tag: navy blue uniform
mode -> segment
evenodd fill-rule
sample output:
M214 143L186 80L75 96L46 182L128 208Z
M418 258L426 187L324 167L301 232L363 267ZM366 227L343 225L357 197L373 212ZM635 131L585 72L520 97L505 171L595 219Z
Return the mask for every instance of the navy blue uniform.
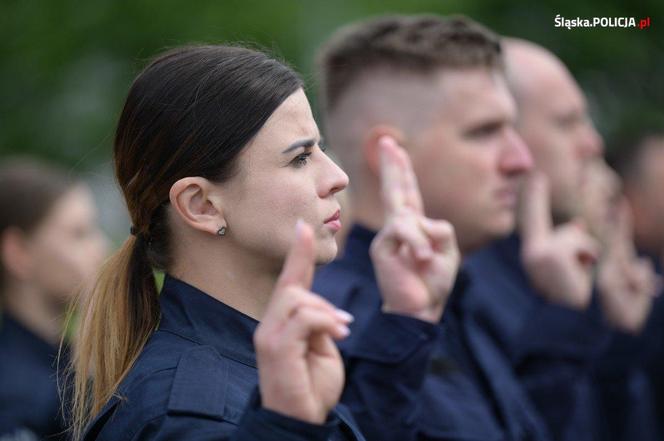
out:
M256 389L258 378L252 337L258 322L218 301L184 282L167 276L160 298L162 316L158 329L149 340L139 358L119 388L117 395L109 401L87 430L84 440L250 440L254 441L280 439L287 440L362 440L361 435L357 434L351 419L340 410L334 409L325 425L313 425L263 409Z
M496 347L507 356L524 387L546 421L556 440L584 440L603 439L591 373L594 364L606 348L610 339L610 333L600 313L596 302L586 311L580 312L547 302L532 288L520 260L520 239L514 235L506 239L498 241L470 256L465 263L477 282L468 293L468 308L476 319L491 335Z
M334 408L325 425L313 425L261 408L253 340L257 321L229 307L186 283L167 276L160 298L162 316L158 329L149 340L137 361L119 388L117 396L110 400L88 428L85 440L211 440L258 441L265 440L320 441L364 440L348 410L342 404ZM373 322L372 331L394 336L394 345L388 349L386 345L351 349L347 376L349 393L359 393L353 378L362 378L377 360L387 360L386 372L390 373L399 366L416 371L422 357L428 357L433 334L419 321L381 314ZM411 387L406 380L396 381L395 394Z
M655 407L655 397L651 380L648 376L645 365L649 349L647 334L636 336L614 331L612 340L608 350L598 361L593 373L593 381L596 391L599 421L598 425L602 435L600 439L604 441L656 441L660 439Z
M351 408L358 406L371 411L357 420L366 435L384 441L442 440L489 441L507 441L548 440L549 436L544 424L513 374L509 361L494 346L489 336L464 311L465 293L474 282L461 272L441 322L433 354L422 373L423 384L419 392L413 387L396 401L382 391L380 385L382 376L372 379L370 371L354 389L363 390L363 394L345 393L344 400ZM340 343L342 349L356 345L362 337L359 330L370 326L371 317L380 307L381 299L369 253L370 245L375 233L357 225L351 229L343 257L317 271L314 282L314 291L322 295L339 307L351 312L357 318L352 325L353 335ZM406 402L411 403L401 408L409 411L398 418L384 417L388 409Z
M0 319L0 439L9 441L14 439L19 440L65 439L64 434L65 427L61 413L61 403L57 388L56 373L56 360L58 349L33 333L6 312Z
M664 289L662 289L658 298L655 299L652 312L646 329L644 333L647 339L646 366L648 377L654 388L655 408L659 434L664 438ZM656 271L660 277L664 276L662 265L661 257L651 257Z
M655 299L651 313L641 334L636 336L625 334L615 331L609 350L602 356L595 371L594 377L602 419L601 424L605 429L605 436L601 439L609 441L621 441L638 439L640 441L660 440L662 432L662 418L657 416L657 399L661 397L657 393L662 387L662 358L664 354L662 343L663 336L664 303L661 297ZM653 259L656 271L661 275L661 270Z

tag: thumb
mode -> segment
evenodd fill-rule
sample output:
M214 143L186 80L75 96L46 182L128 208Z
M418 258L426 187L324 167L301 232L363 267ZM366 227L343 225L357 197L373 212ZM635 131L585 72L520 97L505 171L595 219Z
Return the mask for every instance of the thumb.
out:
M281 273L277 282L277 288L282 288L286 286L298 286L308 290L311 285L313 277L315 260L315 241L312 228L307 223L300 219L296 225L296 234L283 266Z

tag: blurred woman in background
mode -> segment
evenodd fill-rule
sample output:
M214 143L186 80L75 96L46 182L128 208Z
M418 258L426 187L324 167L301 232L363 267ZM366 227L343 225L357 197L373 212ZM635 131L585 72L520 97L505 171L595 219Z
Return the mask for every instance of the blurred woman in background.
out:
M0 169L0 433L0 440L64 439L64 428L56 379L56 358L68 303L83 282L94 275L106 254L106 241L97 224L97 215L91 193L87 186L55 168L28 159L12 159L4 162Z

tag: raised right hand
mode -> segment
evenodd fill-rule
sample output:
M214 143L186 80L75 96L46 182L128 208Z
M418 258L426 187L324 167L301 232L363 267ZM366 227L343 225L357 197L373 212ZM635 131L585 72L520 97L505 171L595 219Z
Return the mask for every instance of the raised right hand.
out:
M615 219L607 224L607 235L603 254L598 266L597 284L599 289L601 304L606 317L611 324L622 331L634 334L638 334L644 326L651 310L654 296L661 290L661 280L656 274L651 262L644 258L639 258L633 244L633 233L630 207L624 198L617 206Z
M319 425L325 421L329 412L339 400L344 384L344 364L334 341L345 338L350 332L347 326L352 320L350 314L337 309L321 297L309 291L311 286L315 262L315 248L313 232L310 226L299 220L296 230L296 237L287 257L266 312L254 335L260 386L263 407L300 420Z
M382 193L386 214L386 223L371 244L371 256L383 300L383 311L409 316L434 323L439 321L455 280L460 260L460 256L453 227L447 221L429 219L424 216L423 206L416 178L407 154L392 138L386 136L380 139Z
M589 305L592 295L592 276L594 265L597 259L599 245L585 230L581 221L573 221L553 227L548 184L545 176L538 172L533 173L525 180L520 202L519 224L522 237L521 257L533 287L549 301L579 310L585 309Z

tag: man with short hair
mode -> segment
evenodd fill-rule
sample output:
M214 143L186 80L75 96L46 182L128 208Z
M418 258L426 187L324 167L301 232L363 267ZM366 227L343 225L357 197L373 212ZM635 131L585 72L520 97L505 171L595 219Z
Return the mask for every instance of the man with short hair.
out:
M371 242L383 223L386 210L380 198L380 140L391 137L410 154L421 192L424 211L428 217L447 220L454 226L461 252L466 254L513 231L519 181L532 167L532 157L515 129L516 107L505 80L499 37L470 19L429 16L395 16L369 20L338 31L320 51L322 117L328 141L351 177L350 200L353 223L343 257L318 271L313 289L356 316L355 329L362 328L373 311L380 307L380 295L369 256ZM474 282L462 272L444 313L442 338L432 359L419 396L398 397L412 402L412 413L392 417L389 407L394 397L382 395L381 379L370 375L355 384L353 396L343 400L366 410L366 417L358 419L368 439L395 440L550 440L544 423L515 376L509 359L495 347L490 335L465 313L465 292ZM353 335L345 344L353 345ZM374 360L378 367L384 360Z

